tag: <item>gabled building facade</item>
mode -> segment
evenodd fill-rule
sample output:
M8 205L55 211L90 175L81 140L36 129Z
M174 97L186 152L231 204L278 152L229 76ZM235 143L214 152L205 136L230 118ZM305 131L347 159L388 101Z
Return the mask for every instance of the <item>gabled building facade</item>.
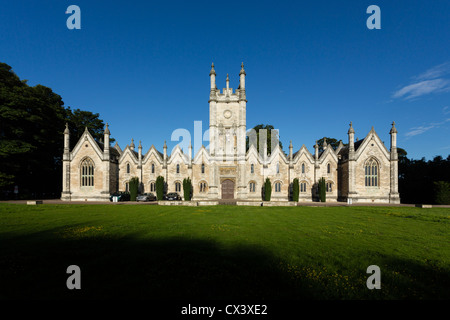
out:
M246 141L249 133L246 127L246 105L245 72L243 63L239 74L239 87L235 90L229 87L229 78L227 74L226 87L219 91L216 85L216 74L213 63L210 73L210 82L209 109L210 117L209 130L210 140L209 149L202 146L196 154L192 155L192 144L186 154L178 145L168 156L166 142L161 153L152 145L144 155L140 141L136 152L134 140L122 150L117 144L111 148L109 142L110 132L107 123L104 133L104 143L95 141L87 128L75 147L71 151L69 144L70 133L67 125L64 134L63 181L62 200L92 200L109 201L110 194L120 191L128 191L128 183L131 178L138 177L141 183L140 192L156 192L156 178L161 175L166 183L166 192L176 192L183 197L183 179L190 177L193 187L193 200L209 200L232 199L247 201L261 201L264 182L268 177L272 185L271 201L291 201L292 182L297 178L299 182L299 201L318 201L318 180L325 177L327 201L338 201L380 203L399 203L398 184L398 159L396 145L397 131L393 122L390 134L392 139L389 151L372 128L365 138L355 142L354 138L355 132L351 122L348 132L348 145L344 146L342 142L336 150L324 143L322 152L316 143L313 154L303 145L297 152L293 153L292 141L289 147L289 154L285 154L276 143L270 154L267 153L267 145L263 143L257 152L256 143L250 143L247 150Z

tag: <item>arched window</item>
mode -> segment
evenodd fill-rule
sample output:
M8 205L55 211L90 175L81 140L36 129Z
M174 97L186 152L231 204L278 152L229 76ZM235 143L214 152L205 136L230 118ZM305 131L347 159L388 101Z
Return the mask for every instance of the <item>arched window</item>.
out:
M251 164L251 174L255 173L254 172L254 164Z
M276 168L276 173L278 174L280 171L279 163L277 163Z
M301 182L300 185L300 191L301 193L305 193L306 191L306 182Z
M205 172L205 166L202 162L201 169L201 173L204 174Z
M155 173L155 166L152 162L151 169L151 173Z
M276 182L275 185L275 192L281 192L281 183L280 182Z
M326 192L332 192L332 182L327 182L326 185Z
M368 160L365 165L365 186L368 187L377 187L379 179L378 178L379 173L378 164L376 160L372 158L372 159Z
M250 182L249 185L250 192L254 193L256 190L256 183L254 182Z
M180 173L180 166L178 163L176 166L176 173Z
M301 167L301 173L304 174L305 172L305 164L303 163Z
M127 173L130 173L130 165L128 162L127 165L126 169Z
M175 191L177 192L181 192L181 183L179 182L175 182Z
M129 192L129 184L127 181L125 184L125 192Z
M327 165L327 173L330 174L331 172L331 166L329 162Z
M200 193L205 193L207 189L207 183L205 182L200 182L199 186L200 188Z
M151 181L153 182L150 182L150 192L156 192L156 189L155 182Z
M94 165L93 161L89 158L87 158L82 161L81 166L81 186L94 186Z

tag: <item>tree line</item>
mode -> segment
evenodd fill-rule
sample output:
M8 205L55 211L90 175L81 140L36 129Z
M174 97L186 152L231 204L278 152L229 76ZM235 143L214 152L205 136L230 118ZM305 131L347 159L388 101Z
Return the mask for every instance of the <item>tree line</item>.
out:
M97 113L66 107L61 97L50 88L42 85L29 86L26 80L22 80L12 71L12 67L0 61L0 198L35 198L60 197L62 178L63 132L67 122L71 133L70 140L71 149L75 145L87 126L95 139L101 140L103 136L104 124Z

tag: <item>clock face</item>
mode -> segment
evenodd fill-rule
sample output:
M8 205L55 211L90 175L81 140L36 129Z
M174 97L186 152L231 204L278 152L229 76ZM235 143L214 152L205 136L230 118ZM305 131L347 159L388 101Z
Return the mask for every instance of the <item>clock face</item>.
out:
M228 119L232 116L232 112L229 110L225 110L223 115L224 115L225 118Z

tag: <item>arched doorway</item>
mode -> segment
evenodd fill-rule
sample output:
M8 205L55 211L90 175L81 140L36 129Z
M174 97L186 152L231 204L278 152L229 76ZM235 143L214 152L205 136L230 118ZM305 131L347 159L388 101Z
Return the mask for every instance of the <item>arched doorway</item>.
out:
M222 182L222 199L234 199L234 181L230 180L231 179L227 179L223 181Z

